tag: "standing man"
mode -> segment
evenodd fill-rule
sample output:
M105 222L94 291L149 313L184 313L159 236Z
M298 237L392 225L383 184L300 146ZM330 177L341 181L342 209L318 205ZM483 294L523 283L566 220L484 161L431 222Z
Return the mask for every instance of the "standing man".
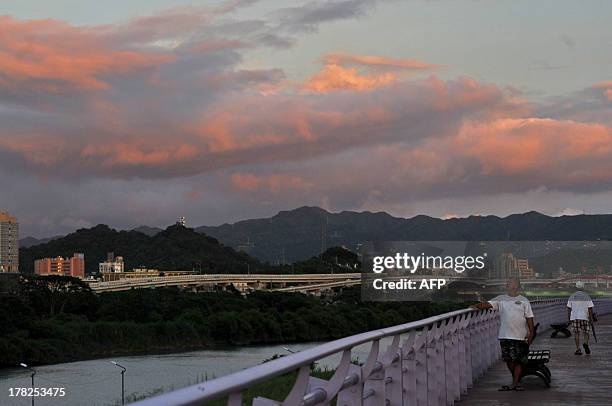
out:
M593 303L589 295L582 291L576 291L569 299L567 305L567 313L569 322L573 328L576 347L575 355L582 355L582 352L580 348L580 334L582 331L584 338L583 346L587 355L591 353L589 345L590 327L593 320Z
M512 386L503 385L499 390L504 391L514 390L519 391L525 390L519 383L523 367L527 362L529 348L534 336L534 327L533 314L530 303L526 297L519 295L520 285L518 278L513 277L508 279L506 284L507 294L498 296L488 301L472 306L479 309L492 309L500 312L500 327L498 336L500 343L503 358L512 375Z

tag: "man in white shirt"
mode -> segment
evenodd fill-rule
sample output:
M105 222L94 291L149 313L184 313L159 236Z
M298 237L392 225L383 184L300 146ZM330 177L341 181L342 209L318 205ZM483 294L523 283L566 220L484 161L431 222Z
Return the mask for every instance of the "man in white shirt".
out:
M583 346L587 355L591 353L589 345L589 339L591 323L593 319L593 303L589 295L582 291L577 291L568 299L567 308L568 320L573 328L576 347L575 355L582 355L582 352L580 348L580 334L582 331L584 338L584 342Z
M492 309L500 312L500 327L498 337L500 341L502 356L512 374L512 386L503 385L499 390L504 391L512 390L521 391L525 389L519 383L523 367L527 362L529 348L534 336L534 324L533 320L534 316L528 299L519 294L520 284L518 278L509 278L506 285L507 293L496 297L487 302L483 302L473 307L480 309Z

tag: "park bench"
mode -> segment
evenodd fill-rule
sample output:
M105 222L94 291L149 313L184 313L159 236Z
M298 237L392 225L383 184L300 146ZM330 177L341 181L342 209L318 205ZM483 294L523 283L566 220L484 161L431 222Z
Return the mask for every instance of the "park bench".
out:
M569 329L568 330L569 323L566 322L562 323L551 324L551 329L552 327L553 331L551 334L551 338L557 338L558 333L559 334L563 334L565 336L561 338L567 338L571 336L571 333Z
M521 379L525 376L537 376L541 378L545 383L546 387L550 387L551 379L551 373L549 369L546 365L550 359L550 350L531 350L528 355L528 362L526 366L522 369Z

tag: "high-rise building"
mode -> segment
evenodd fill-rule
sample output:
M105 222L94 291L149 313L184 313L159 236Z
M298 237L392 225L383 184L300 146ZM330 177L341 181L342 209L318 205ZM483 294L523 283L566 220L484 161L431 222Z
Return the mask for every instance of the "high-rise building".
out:
M181 226L186 227L187 225L186 217L184 216L180 216L179 219L176 224Z
M517 265L520 279L534 279L536 275L533 269L534 268L529 267L529 263L528 259L517 259Z
M503 253L498 257L496 258L494 266L494 274L495 278L502 279L507 279L511 277L520 277L519 273L518 262L517 258L511 253Z
M57 275L84 278L85 274L85 269L84 254L80 253L75 253L72 258L66 259L62 257L46 258L36 260L34 264L35 274L40 275Z
M11 273L18 272L19 258L19 226L16 218L4 212L0 212L0 272L9 272Z

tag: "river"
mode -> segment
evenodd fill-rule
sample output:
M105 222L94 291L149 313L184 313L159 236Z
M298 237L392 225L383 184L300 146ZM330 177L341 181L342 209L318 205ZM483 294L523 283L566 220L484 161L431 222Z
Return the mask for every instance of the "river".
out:
M65 397L49 398L35 398L35 406L55 405L68 406L112 406L121 404L121 370L110 362L115 361L127 368L125 375L125 390L126 402L137 397L165 392L187 386L204 380L229 374L258 364L276 354L287 354L282 344L271 346L256 346L225 350L209 350L174 354L129 356L74 362L36 367L35 387L64 387L66 393ZM30 398L9 397L10 388L31 386L30 372L22 368L0 370L0 405L5 406L31 405ZM360 346L353 351L353 357L366 360L369 346ZM317 345L317 343L286 344L293 351L300 351ZM324 367L336 367L339 355L329 357L318 364Z

